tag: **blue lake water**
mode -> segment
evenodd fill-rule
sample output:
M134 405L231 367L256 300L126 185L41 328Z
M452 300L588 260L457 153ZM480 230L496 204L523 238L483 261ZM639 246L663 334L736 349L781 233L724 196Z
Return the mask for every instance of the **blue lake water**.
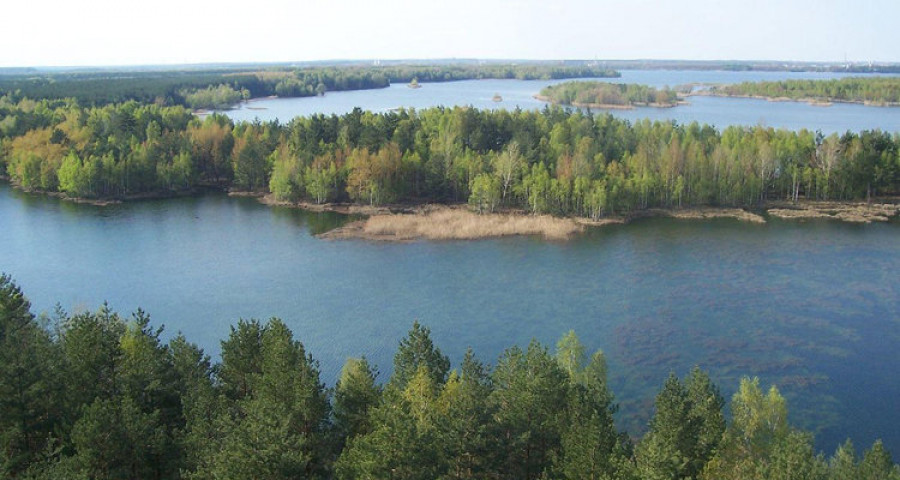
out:
M470 345L481 359L493 364L503 349L535 338L552 347L564 332L573 328L589 349L604 349L609 359L612 388L620 404L619 425L638 433L650 415L653 398L670 370L684 375L695 363L707 369L729 398L742 375L759 375L764 384L776 383L788 398L792 421L817 433L818 447L830 452L849 435L860 448L881 437L894 453L900 452L900 379L895 370L900 361L900 285L900 223L854 225L825 221L795 223L773 219L763 226L730 220L694 221L655 219L592 230L565 243L526 237L478 241L398 244L319 240L312 235L343 221L341 216L262 206L254 200L212 193L195 197L95 207L22 193L0 182L0 269L13 275L39 312L52 310L56 301L69 311L94 309L105 300L122 313L142 307L171 335L179 330L214 356L237 318L281 316L320 362L324 379L331 385L346 357L365 355L388 376L396 344L416 319L431 327L437 344L457 363Z
M411 89L404 84L396 84L384 89L328 93L321 97L261 99L242 104L238 108L222 112L236 120L278 120L284 123L297 116L304 116L316 113L344 114L356 107L374 111L386 111L401 107L424 108L436 106L470 105L478 108L541 109L546 105L532 97L545 86L566 81L481 80L421 84L423 88ZM900 131L900 108L887 108L837 103L829 107L812 106L802 102L769 102L764 100L696 96L688 98L689 104L671 108L642 108L608 111L613 115L635 121L644 119L707 123L721 128L731 125L763 125L779 128L820 130L825 133L879 129L891 132ZM737 83L745 81L765 81L795 79L827 79L854 76L849 74L802 72L730 72L722 71L624 70L620 78L594 80L621 83L635 83L660 87L694 83ZM504 99L501 103L491 100L496 93Z

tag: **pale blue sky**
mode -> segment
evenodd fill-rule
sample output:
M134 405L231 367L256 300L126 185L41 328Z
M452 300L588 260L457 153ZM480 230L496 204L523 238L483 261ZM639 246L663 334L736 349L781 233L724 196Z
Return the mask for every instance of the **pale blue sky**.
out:
M193 0L12 0L1 8L5 20L0 45L0 66L65 65L111 65L296 61L332 59L403 59L410 58L635 59L775 60L900 62L900 0L842 1L828 0L736 1L690 0L670 1L648 0L541 0L418 0L352 0L318 1L292 0L225 1Z

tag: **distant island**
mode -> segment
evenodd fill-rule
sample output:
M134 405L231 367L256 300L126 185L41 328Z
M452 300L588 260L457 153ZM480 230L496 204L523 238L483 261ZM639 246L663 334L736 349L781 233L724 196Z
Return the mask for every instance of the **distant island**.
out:
M872 106L886 106L893 107L900 106L900 77L853 77L848 78L825 80L791 80L760 82L747 82L731 85L716 85L697 91L693 94L719 96L761 98L773 101L802 101L821 106L827 106L833 102L854 103Z
M639 106L645 106L665 108L677 106L678 102L678 95L674 90L668 89L659 90L649 86L633 84L621 84L593 81L572 81L546 87L534 98L539 100L561 105L589 108L608 109L629 109Z

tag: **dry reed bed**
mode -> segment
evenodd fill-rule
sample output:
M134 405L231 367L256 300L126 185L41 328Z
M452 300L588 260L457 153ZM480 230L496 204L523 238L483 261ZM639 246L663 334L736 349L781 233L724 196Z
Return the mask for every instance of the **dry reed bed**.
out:
M426 209L423 213L407 214L376 215L369 218L323 234L321 238L360 238L372 240L397 241L405 241L417 239L438 240L465 240L517 235L541 235L548 239L563 240L578 232L582 231L584 227L572 219L547 216L537 216L510 214L487 214L481 215L465 210L442 207Z
M767 211L769 215L785 219L801 219L824 218L835 219L847 222L858 223L870 223L876 221L884 222L900 213L900 205L894 204L870 204L862 203L854 204L823 202L814 202L788 206L781 208L772 208Z
M765 218L755 213L738 208L693 207L695 208L675 209L649 209L636 215L638 216L667 217L682 219L696 219L700 220L718 218L730 218L742 221L754 223L766 223Z

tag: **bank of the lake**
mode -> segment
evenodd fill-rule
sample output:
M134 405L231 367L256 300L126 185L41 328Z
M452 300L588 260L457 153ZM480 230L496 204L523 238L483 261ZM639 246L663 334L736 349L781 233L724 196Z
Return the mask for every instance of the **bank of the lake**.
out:
M661 218L636 219L628 224L586 229L563 243L531 236L501 237L475 242L411 242L323 241L315 236L354 220L340 214L261 205L258 200L211 192L200 196L134 202L98 207L18 191L0 183L0 269L13 275L39 312L52 312L56 301L70 312L96 309L105 299L118 311L147 310L154 326L166 325L165 339L180 331L214 356L237 318L282 317L321 365L324 380L332 385L346 357L365 355L387 378L396 344L416 318L432 328L436 341L456 365L469 345L489 364L510 344L526 345L532 337L551 345L561 333L574 328L589 350L604 349L610 362L611 386L626 416L620 424L637 433L647 424L654 396L670 371L683 374L696 363L709 370L728 398L741 375L759 375L764 384L776 383L790 401L792 421L817 432L817 447L830 452L847 437L864 446L881 437L892 451L900 451L899 413L893 400L900 397L900 380L892 372L900 360L900 292L895 277L900 268L900 225L896 220L859 224L817 219L800 222L770 217L766 223L741 222L726 218L696 221Z
M887 222L900 214L900 198L888 197L869 202L852 201L838 202L800 200L796 202L779 201L762 204L754 211L745 209L704 206L695 207L651 208L631 212L627 215L614 215L595 218L573 217L556 217L548 215L534 215L519 209L499 209L495 212L477 212L467 204L397 204L376 206L344 203L279 202L270 194L243 194L256 198L265 205L301 209L313 212L331 212L362 217L329 231L318 234L319 238L331 240L360 239L373 241L404 242L415 240L475 240L509 236L532 235L555 241L567 240L584 231L585 227L599 227L624 224L647 218L670 218L684 220L732 219L752 223L766 223L766 217L795 220L823 219L853 223Z
M744 99L761 100L775 103L790 102L803 103L810 106L821 107L830 107L836 104L857 105L871 107L900 107L900 103L896 102L880 102L862 101L832 98L804 97L793 98L781 96L777 97L773 96L742 94L731 94L718 91L700 90L684 94L687 97L702 97L700 96L740 99Z

